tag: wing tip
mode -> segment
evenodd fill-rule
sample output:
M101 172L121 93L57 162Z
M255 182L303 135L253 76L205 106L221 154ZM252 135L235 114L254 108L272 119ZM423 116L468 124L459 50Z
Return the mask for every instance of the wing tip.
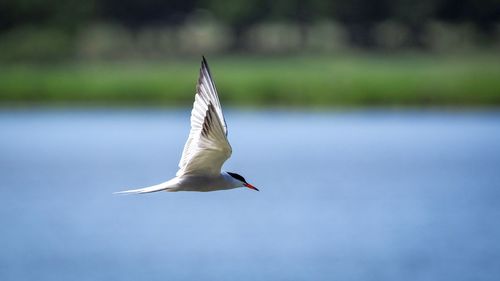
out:
M203 67L208 68L208 63L205 56L203 54L202 57L202 61L201 63L203 69Z
M207 69L206 70L209 76L211 76L211 74L209 66L207 61L204 55L202 55L201 71L203 72L203 69ZM212 81L214 80L210 79L212 83L214 82ZM214 87L215 89L215 86Z

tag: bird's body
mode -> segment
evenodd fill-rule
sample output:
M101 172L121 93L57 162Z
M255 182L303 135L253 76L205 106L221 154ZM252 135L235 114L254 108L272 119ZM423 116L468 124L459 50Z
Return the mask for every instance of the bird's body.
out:
M159 191L168 191L172 192L179 191L193 191L206 192L211 191L233 189L241 186L240 182L235 180L226 172L222 172L217 175L189 175L177 176L166 182L154 186L119 192L120 193L147 193Z
M215 85L209 70L208 65L204 57L203 57L196 91L195 100L191 114L191 128L189 136L184 148L179 165L179 169L175 177L170 180L160 184L149 187L117 192L122 194L137 193L147 193L161 191L198 191L205 192L210 191L231 189L244 186L255 190L259 190L247 182L243 177L235 173L227 172L221 172L221 168L223 164L232 154L232 149L227 138L227 127L222 110Z

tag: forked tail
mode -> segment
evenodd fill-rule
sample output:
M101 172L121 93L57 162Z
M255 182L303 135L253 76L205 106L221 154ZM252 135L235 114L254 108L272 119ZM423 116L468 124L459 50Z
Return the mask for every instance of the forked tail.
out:
M136 189L122 191L112 193L114 194L140 194L156 192L161 191L171 191L170 188L169 182L165 182L160 184L148 187Z

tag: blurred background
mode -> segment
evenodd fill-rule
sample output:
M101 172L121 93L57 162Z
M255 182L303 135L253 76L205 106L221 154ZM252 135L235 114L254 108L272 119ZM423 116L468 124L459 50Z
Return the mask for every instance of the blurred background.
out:
M500 56L500 6L497 0L422 0L351 1L337 0L291 1L236 0L230 3L219 0L162 1L154 0L136 1L94 0L88 1L23 0L0 2L0 102L5 105L46 104L132 105L143 104L166 105L189 105L192 98L188 93L193 91L193 77L202 54L218 63L213 66L223 93L222 99L233 105L298 106L445 105L458 106L479 105L486 106L500 104Z
M0 3L0 280L399 280L497 280L500 275L500 204L500 110L500 3L496 0L387 0L383 1L351 0L272 1L262 0L190 0L184 1L134 0L19 0ZM208 59L225 112L233 154L224 169L241 174L261 192L244 189L206 193L160 193L141 196L114 196L111 192L156 184L174 176L189 129L189 118L202 54Z

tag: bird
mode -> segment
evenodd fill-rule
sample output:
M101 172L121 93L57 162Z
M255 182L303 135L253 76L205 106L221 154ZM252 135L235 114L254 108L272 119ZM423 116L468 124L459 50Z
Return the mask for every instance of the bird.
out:
M223 171L221 169L224 163L232 155L232 148L227 138L228 132L227 125L223 114L216 87L206 59L203 55L196 88L196 92L190 119L191 127L188 138L185 144L179 164L179 168L175 177L167 181L153 186L116 192L114 194L140 194L164 191L172 192L179 191L196 191L203 192L232 189L240 187L246 187L253 190L260 190L246 181L244 177L236 173Z

